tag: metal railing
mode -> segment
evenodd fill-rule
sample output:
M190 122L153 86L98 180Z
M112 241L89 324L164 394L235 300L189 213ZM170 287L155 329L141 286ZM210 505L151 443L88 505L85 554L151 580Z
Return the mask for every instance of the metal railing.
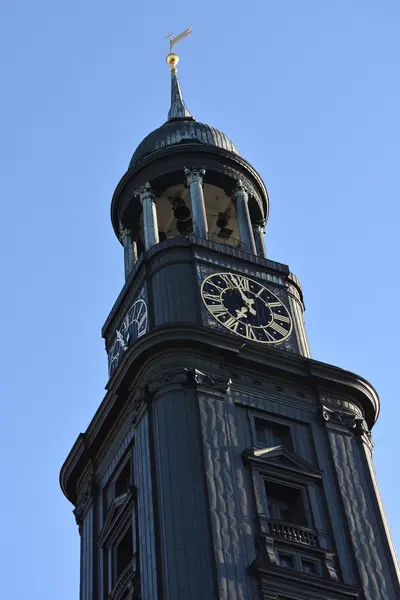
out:
M285 524L281 521L277 521L269 520L269 532L272 537L283 539L313 546L317 546L317 535L311 530L301 526Z
M239 239L232 237L220 237L217 233L213 233L207 232L207 239L216 243L220 244L234 247L243 250L247 251L247 245Z

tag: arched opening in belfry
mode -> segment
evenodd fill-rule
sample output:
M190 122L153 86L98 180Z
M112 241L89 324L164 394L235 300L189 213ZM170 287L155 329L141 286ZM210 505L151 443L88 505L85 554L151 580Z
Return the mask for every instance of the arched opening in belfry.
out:
M159 237L160 241L174 237L187 237L193 234L194 227L191 200L189 189L182 183L169 186L156 198L156 205ZM241 246L235 207L230 196L226 193L224 189L215 185L204 183L203 190L208 230L208 238L220 243L235 246ZM143 237L143 215L141 218L140 237Z

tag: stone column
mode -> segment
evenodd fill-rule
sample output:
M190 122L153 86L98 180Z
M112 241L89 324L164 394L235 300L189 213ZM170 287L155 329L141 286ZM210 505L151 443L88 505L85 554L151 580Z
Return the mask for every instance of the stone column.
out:
M265 231L264 230L265 226L265 222L260 222L253 225L253 233L257 254L257 255L261 257L266 258L266 252L264 238Z
M146 252L153 246L159 243L158 224L157 214L155 202L155 195L149 182L147 182L140 186L134 193L139 196L143 210L144 235L145 247Z
M205 169L193 168L190 169L185 167L184 170L186 180L185 184L188 188L189 186L191 203L193 226L195 236L205 239L207 238L208 228L203 191L203 180L205 173Z
M133 267L137 260L137 245L133 229L124 225L120 221L120 239L123 244L124 248L124 257L125 279L127 279Z
M257 254L248 206L248 201L249 195L247 190L240 179L238 181L233 193L233 198L236 206L236 210L240 239L245 246L247 251L253 254Z

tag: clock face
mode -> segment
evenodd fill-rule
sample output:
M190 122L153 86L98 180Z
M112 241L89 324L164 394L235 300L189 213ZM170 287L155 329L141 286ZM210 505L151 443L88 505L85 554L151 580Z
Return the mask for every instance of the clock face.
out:
M131 307L126 314L120 327L116 332L114 341L109 352L109 375L111 375L118 365L127 349L132 342L139 338L147 332L148 322L148 314L146 302L142 299L138 299Z
M263 285L256 281L243 276L227 272L212 274L206 277L202 283L201 290L202 299L207 309L218 322L232 332L249 340L264 344L276 344L282 342L288 338L292 329L292 322L289 312L279 298Z

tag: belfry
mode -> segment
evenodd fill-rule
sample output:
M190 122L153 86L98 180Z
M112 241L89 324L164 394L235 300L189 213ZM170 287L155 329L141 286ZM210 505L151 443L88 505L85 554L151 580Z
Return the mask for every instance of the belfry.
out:
M371 430L379 414L379 397L370 383L356 374L311 358L303 318L304 306L301 285L288 266L267 258L263 233L268 218L269 198L264 182L227 136L211 126L195 120L185 104L177 75L178 56L172 51L174 44L190 33L190 29L173 39L167 60L171 76L171 103L166 122L140 142L111 200L111 221L124 253L125 283L102 329L108 356L107 391L85 433L79 435L62 468L60 478L63 492L73 505L81 539L80 600L399 600L399 570L373 471Z

